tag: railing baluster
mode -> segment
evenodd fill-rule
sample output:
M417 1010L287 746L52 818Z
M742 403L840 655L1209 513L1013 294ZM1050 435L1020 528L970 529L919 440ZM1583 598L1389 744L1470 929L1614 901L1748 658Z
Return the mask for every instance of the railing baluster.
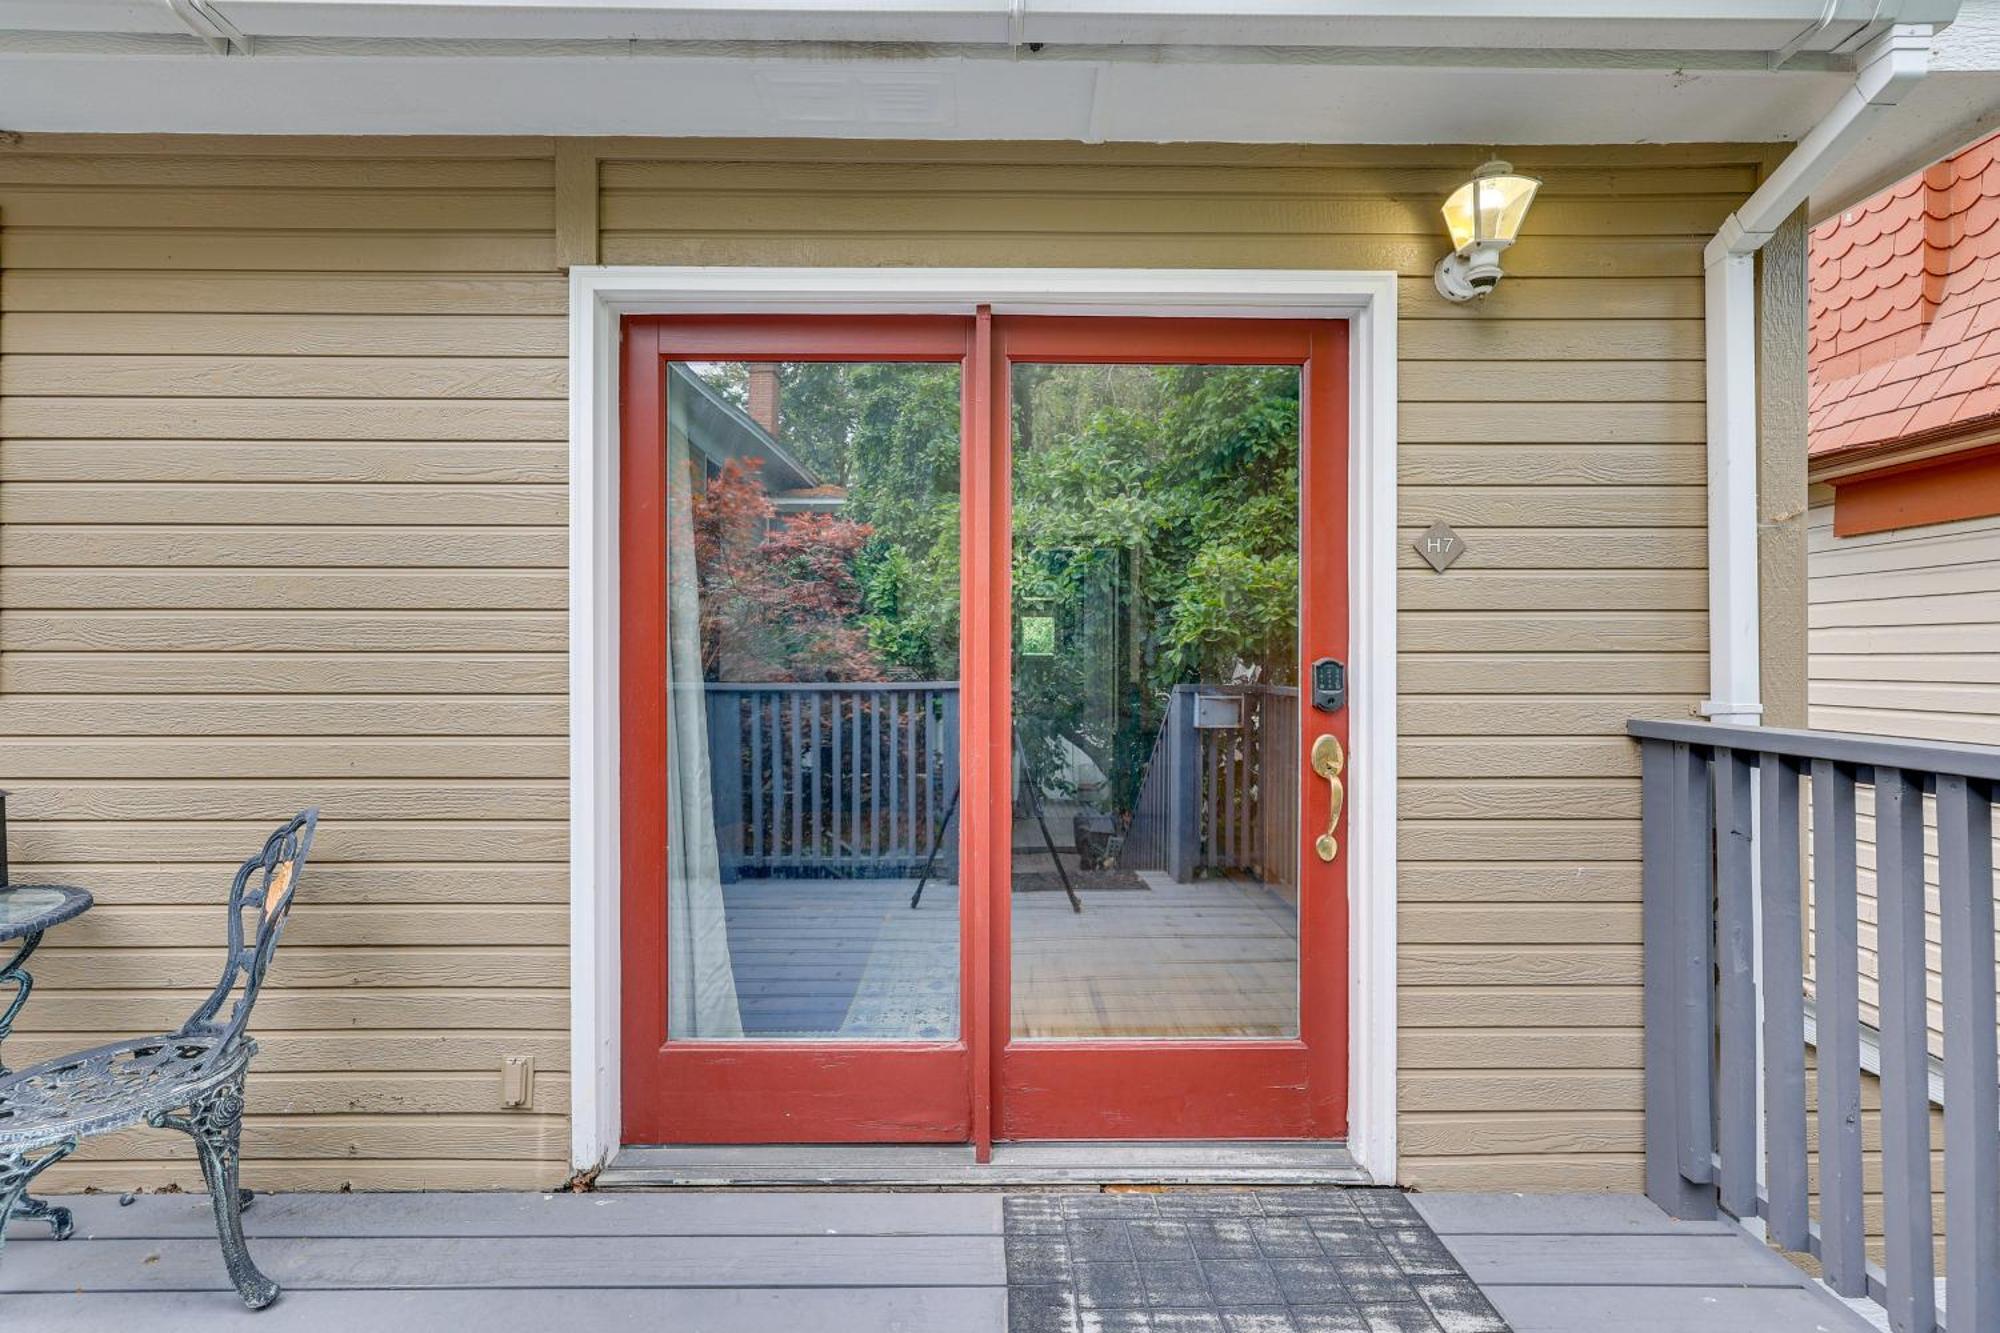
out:
M789 691L789 728L786 742L789 761L788 797L790 808L790 857L795 862L803 858L804 772L805 753L802 726L802 701L800 691Z
M942 803L939 809L936 837L946 839L941 849L947 877L956 881L958 873L958 840L945 823L947 813L955 808L954 796L960 791L959 737L960 695L956 688L946 691L943 699L944 721L942 769L940 787Z
M1947 1278L1945 1303L1952 1333L2000 1333L2000 1059L1996 1059L1995 888L1993 877L1991 789L1959 776L1939 776L1936 796L1943 954Z
M788 854L791 845L787 840L789 828L791 801L791 733L787 725L787 694L772 692L770 718L772 777L772 856L774 864L782 863Z
M830 758L828 797L828 855L835 863L845 865L847 859L843 850L841 833L844 812L849 802L848 787L845 777L843 747L843 711L847 695L846 691L834 691L829 694L830 702L828 723Z
M823 824L823 807L821 788L824 776L820 759L820 733L821 693L813 692L806 697L806 704L809 710L807 760L804 768L809 784L809 798L808 837L805 851L809 860L816 862L823 856L822 828Z
M933 711L936 692L925 690L916 692L917 716L921 738L920 758L913 769L913 786L918 796L913 806L912 839L914 856L921 859L929 849L931 820L934 813L933 792L937 774L936 748L937 732Z
M788 851L787 836L789 825L790 781L788 776L790 740L786 724L787 696L773 691L769 696L770 704L771 822L771 858L774 865L782 863Z
M1206 856L1204 864L1212 870L1220 865L1222 835L1218 818L1222 776L1222 751L1217 734L1212 730L1202 730L1201 736L1208 755L1209 780L1202 807L1206 834Z
M1923 793L1918 776L1897 767L1876 769L1876 881L1878 912L1878 966L1880 991L1883 1176L1887 1289L1885 1301L1894 1333L1931 1333L1935 1322L1928 1091Z
M1644 1102L1646 1191L1655 1204L1672 1216L1685 1219L1714 1217L1714 1195L1684 1175L1681 1147L1682 1107L1689 1098L1699 1098L1703 1105L1702 1123L1707 1123L1706 1058L1697 1070L1682 1061L1680 999L1688 971L1681 958L1680 903L1689 883L1681 868L1685 843L1683 806L1689 784L1690 748L1685 745L1649 740L1642 747L1643 825ZM1704 974L1700 989L1705 996L1709 984Z
M863 745L864 712L866 695L857 690L852 696L850 763L851 775L849 782L850 820L849 854L859 864L863 859L862 840L864 752Z
M1814 930L1816 947L1815 990L1822 1263L1826 1282L1843 1297L1866 1294L1865 1233L1862 1213L1857 912L1854 769L1847 765L1817 759L1813 763Z
M1719 970L1719 1035L1718 1106L1721 1206L1738 1216L1755 1216L1757 1201L1757 1034L1752 885L1752 771L1749 755L1741 750L1716 751L1714 767L1717 899L1717 958Z
M1686 753L1676 757L1680 818L1678 830L1675 918L1680 976L1677 1000L1677 1044L1682 1071L1678 1137L1681 1174L1690 1182L1713 1182L1713 1059L1714 1051L1711 792L1710 767L1706 754L1685 746Z
M1800 769L1796 762L1769 753L1760 759L1760 820L1759 839L1762 915L1762 970L1765 1148L1771 1239L1787 1250L1804 1253L1809 1245L1808 1165L1804 1065L1803 965L1803 924L1800 831Z
M753 692L746 696L749 714L750 754L748 776L751 804L750 837L750 858L760 864L768 859L770 852L766 836L765 813L765 780L769 770L764 743L763 712L763 695Z
M886 850L892 855L900 851L901 839L899 828L901 809L900 753L902 746L902 694L898 691L889 691L885 696L888 707L888 731L889 735L888 766L889 793Z
M904 741L905 769L905 810L903 840L903 853L913 859L918 855L918 765L917 761L920 732L918 708L923 696L919 691L909 691L907 695L906 737Z
M869 855L872 860L880 855L882 823L881 788L882 742L882 715L883 695L876 691L870 697L869 720L870 741L869 746Z
M1218 731L1214 735L1220 780L1219 790L1214 799L1212 819L1218 831L1217 862L1223 868L1233 868L1237 862L1235 841L1236 819L1235 807L1237 754L1236 737L1233 732Z

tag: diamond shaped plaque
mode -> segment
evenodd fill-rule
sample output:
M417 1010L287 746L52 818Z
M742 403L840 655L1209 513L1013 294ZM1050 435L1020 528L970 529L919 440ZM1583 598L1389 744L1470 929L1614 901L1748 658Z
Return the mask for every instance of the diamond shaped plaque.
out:
M1436 521L1415 539L1413 544L1420 555L1439 573L1444 572L1464 554L1465 543L1449 525L1441 521Z

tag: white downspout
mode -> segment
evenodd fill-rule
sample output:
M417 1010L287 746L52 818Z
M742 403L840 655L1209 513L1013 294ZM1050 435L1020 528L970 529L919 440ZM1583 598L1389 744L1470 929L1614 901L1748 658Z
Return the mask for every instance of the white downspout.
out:
M1929 25L1898 25L1861 51L1854 84L1753 194L1724 223L1704 251L1705 277L1710 690L1701 712L1717 722L1754 725L1761 719L1757 491L1757 433L1758 417L1755 255L1844 155L1927 72L1933 31Z

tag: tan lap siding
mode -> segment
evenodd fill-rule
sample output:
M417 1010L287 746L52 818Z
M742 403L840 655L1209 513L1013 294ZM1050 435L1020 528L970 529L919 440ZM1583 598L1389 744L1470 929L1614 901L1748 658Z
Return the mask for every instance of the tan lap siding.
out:
M31 138L0 157L0 781L17 788L15 849L40 874L88 880L104 907L54 936L16 1060L183 1015L212 971L222 876L266 822L313 798L328 810L324 849L260 1018L268 1041L249 1144L262 1184L541 1185L562 1177L566 1104L563 671L563 311L549 145L534 141L128 144ZM1406 1181L1434 1187L1633 1187L1640 1183L1638 793L1628 714L1685 715L1704 684L1699 246L1759 172L1755 148L1535 149L1518 157L1549 182L1499 292L1477 308L1446 306L1428 279L1443 242L1436 207L1479 150L668 143L600 144L605 263L1119 265L1392 269L1403 275L1401 503L1405 537L1442 518L1468 539L1466 560L1440 577L1402 553L1401 1130ZM69 1183L160 1183L171 1138L130 1135L68 1170ZM517 1051L537 1060L536 1107L500 1111L498 1060Z
M255 1024L264 1048L250 1086L246 1180L275 1187L529 1187L561 1181L567 1170L565 603L565 283L554 267L552 157L547 141L127 141L33 138L0 152L0 740L0 784L10 788L15 876L78 881L98 893L94 912L49 934L11 1064L183 1019L216 977L230 871L274 821L310 802L323 807L321 839ZM96 1141L52 1174L62 1187L197 1184L181 1136L137 1131ZM508 1054L532 1055L537 1074L530 1110L501 1110L499 1065Z
M846 159L838 145L683 145L675 162L639 145L609 145L602 171L603 261L616 264L1119 265L1393 269L1401 274L1401 519L1406 540L1436 518L1453 523L1469 544L1465 560L1441 577L1402 551L1401 1128L1404 1180L1429 1187L1634 1188L1642 1182L1637 753L1621 731L1631 714L1685 716L1705 685L1700 245L1755 181L1761 155L1751 149L1520 149L1515 160L1547 181L1525 237L1506 257L1510 276L1483 306L1451 307L1436 296L1429 275L1443 242L1436 206L1480 156L1478 149L1117 148L881 144Z

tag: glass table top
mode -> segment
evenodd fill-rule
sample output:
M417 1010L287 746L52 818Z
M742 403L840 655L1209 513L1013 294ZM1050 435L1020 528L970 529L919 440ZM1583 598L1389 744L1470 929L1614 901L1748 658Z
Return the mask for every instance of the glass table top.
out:
M23 884L0 888L0 940L13 939L32 934L81 914L93 904L89 891L72 886Z

